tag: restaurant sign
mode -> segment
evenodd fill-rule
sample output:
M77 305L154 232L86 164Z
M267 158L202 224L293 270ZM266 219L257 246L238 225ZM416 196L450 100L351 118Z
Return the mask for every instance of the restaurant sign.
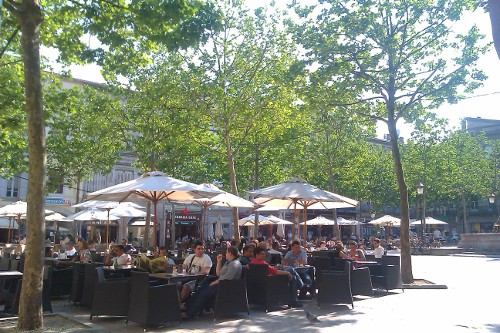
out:
M52 197L46 197L45 200L45 204L54 205L71 205L71 199L66 198Z

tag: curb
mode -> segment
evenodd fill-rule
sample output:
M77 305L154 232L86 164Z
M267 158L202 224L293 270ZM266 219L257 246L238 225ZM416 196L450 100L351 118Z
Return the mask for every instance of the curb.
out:
M425 279L413 279L415 280L419 280L424 282L425 283L415 284L403 284L403 289L448 289L447 285L441 284L437 284Z

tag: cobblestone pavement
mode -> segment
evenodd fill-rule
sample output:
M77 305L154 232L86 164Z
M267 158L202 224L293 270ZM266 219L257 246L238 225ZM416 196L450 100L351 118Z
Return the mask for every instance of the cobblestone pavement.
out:
M378 291L374 297L360 297L355 300L354 309L344 305L323 306L319 308L314 300L306 301L303 309L280 310L267 313L260 308L251 308L250 318L243 314L225 318L214 323L211 316L203 316L195 320L184 321L182 325L176 324L148 330L154 332L267 332L280 333L306 330L310 332L443 332L500 332L500 282L500 256L455 255L453 256L412 256L412 262L414 278L423 278L438 284L445 284L449 289L431 289L419 290L411 289L391 291L387 296L384 291ZM143 332L142 327L134 323L130 323L126 327L124 319L97 317L91 322L111 332ZM88 322L88 309L70 306L67 300L57 300L53 302L54 311L64 313L82 322ZM311 325L306 319L304 309L316 315L322 323Z

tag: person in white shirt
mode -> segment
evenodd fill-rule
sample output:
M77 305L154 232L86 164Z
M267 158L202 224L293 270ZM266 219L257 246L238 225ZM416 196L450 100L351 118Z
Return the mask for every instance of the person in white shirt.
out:
M373 241L374 250L373 250L372 254L375 255L375 258L382 258L385 252L384 248L382 247L380 243L380 239L376 238Z
M71 242L69 242L66 247L66 249L65 253L67 257L71 257L75 255L76 255L77 251L75 248L73 243Z
M183 268L187 274L202 274L206 275L209 273L212 266L212 261L209 255L204 253L204 246L201 241L197 241L194 245L194 249L195 253L190 255L184 260L183 264ZM184 284L180 295L181 303L185 302L189 297L194 290L196 285L196 280L192 280Z
M132 261L130 255L125 253L124 252L124 246L120 244L121 245L115 245L110 252L110 254L106 257L105 264L106 265L110 266L114 266L115 262L120 266L126 265L130 265ZM112 256L112 255L114 251L115 256Z

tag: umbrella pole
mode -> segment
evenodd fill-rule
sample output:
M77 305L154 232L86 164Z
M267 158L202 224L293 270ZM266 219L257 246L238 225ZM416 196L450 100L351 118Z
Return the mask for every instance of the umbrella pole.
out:
M303 211L304 229L304 246L306 246L307 242L307 205L304 205Z
M106 208L107 210L107 216L106 233L106 246L108 249L109 245L109 229L110 213L110 208Z
M20 229L21 223L21 214L18 214L17 218L18 228L18 244L21 244L21 227Z
M203 218L201 226L201 241L204 242L205 230L206 219L207 209L208 206L204 205L203 206Z
M157 256L156 255L156 245L157 241L156 237L157 225L157 202L155 201L153 202L154 208L154 225L153 246L153 255Z
M10 243L11 237L11 231L12 217L9 217L9 223L8 236L7 243Z

